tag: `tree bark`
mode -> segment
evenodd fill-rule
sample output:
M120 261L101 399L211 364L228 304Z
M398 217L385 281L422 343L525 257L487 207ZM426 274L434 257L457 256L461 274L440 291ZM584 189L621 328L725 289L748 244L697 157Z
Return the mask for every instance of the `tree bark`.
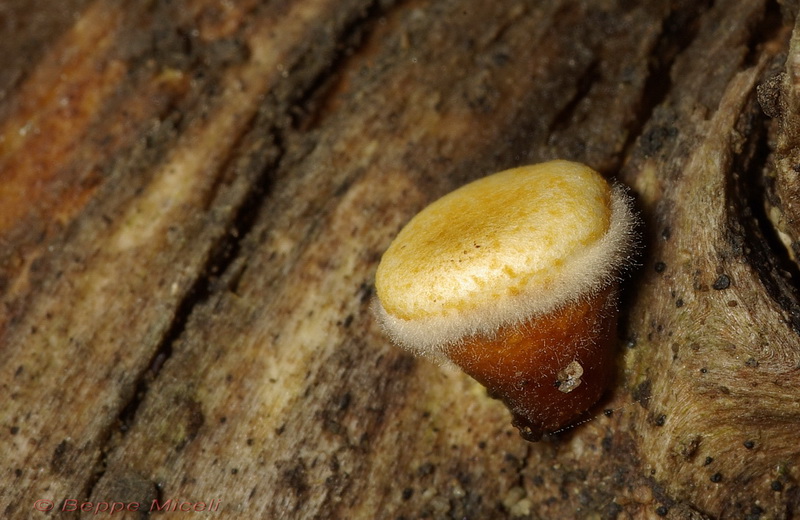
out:
M64 3L8 1L0 10L7 36L0 41L0 340L0 451L3 455L0 507L4 518L42 518L49 503L64 519L86 517L116 501L122 519L158 515L151 507L204 507L219 518L796 518L800 513L800 268L800 30L793 30L797 5L764 0L545 2L311 0L138 2L74 0ZM642 216L637 266L624 284L616 381L585 423L529 444L511 427L509 413L466 375L413 357L388 342L371 315L373 274L384 248L413 213L459 185L501 169L556 158L581 161L629 186Z

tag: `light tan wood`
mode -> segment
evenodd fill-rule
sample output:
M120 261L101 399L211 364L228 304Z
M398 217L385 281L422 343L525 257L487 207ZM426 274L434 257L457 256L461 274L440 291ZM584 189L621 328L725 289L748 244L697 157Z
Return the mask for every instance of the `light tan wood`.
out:
M72 2L69 10L29 11L9 1L0 80L0 431L0 515L11 519L44 517L35 507L75 508L82 503L203 503L216 518L753 518L790 518L799 514L800 316L798 301L796 171L796 44L790 45L794 12L765 1L673 2L368 2L364 0L186 2ZM370 311L375 266L394 235L418 209L453 188L493 171L554 158L578 160L629 185L642 213L640 266L623 285L618 379L593 420L534 445L519 438L505 409L465 375L409 356L384 338Z

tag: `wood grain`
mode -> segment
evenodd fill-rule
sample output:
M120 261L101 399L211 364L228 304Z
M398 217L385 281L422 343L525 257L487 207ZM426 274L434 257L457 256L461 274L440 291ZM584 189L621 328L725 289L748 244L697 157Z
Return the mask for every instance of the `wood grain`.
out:
M799 513L800 352L795 188L796 92L792 10L764 0L749 2L497 2L325 0L219 2L186 0L171 3L75 2L70 10L35 14L11 4L5 15L16 39L3 43L0 109L0 384L5 397L0 413L0 510L5 518L36 518L35 501L52 500L57 511L85 502L220 504L218 510L192 513L232 518L791 518ZM640 265L624 286L617 381L588 422L535 444L524 442L510 425L509 413L466 375L412 357L387 342L370 311L375 266L397 230L419 209L460 184L504 168L553 158L580 160L629 185L642 213ZM140 511L118 514L124 518L148 517ZM42 26L62 28L44 38Z

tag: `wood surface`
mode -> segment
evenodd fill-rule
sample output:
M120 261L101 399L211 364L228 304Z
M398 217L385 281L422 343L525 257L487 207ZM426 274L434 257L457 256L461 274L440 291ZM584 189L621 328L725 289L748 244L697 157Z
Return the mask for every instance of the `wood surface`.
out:
M115 501L140 510L114 513L114 518L183 517L296 519L691 518L791 519L800 517L800 180L800 31L794 31L796 3L752 0L486 2L475 0L191 0L146 2L10 0L0 4L0 333L0 515L4 518L88 518ZM581 161L629 186L642 216L637 264L623 285L617 379L587 422L536 443L525 442L511 426L509 413L466 375L409 355L388 342L371 315L374 270L391 238L414 213L451 189L496 170L556 158ZM150 512L153 500L211 508L195 512Z

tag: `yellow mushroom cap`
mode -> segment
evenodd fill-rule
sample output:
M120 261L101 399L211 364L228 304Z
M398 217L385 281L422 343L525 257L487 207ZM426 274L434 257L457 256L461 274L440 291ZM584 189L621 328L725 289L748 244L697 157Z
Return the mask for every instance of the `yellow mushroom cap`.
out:
M504 325L520 323L597 292L612 282L628 260L634 220L627 195L622 188L612 188L600 174L582 164L561 160L507 170L472 182L435 201L414 217L401 231L383 256L376 274L377 313L385 329L396 342L414 351L439 357L439 348L476 333L491 334Z

